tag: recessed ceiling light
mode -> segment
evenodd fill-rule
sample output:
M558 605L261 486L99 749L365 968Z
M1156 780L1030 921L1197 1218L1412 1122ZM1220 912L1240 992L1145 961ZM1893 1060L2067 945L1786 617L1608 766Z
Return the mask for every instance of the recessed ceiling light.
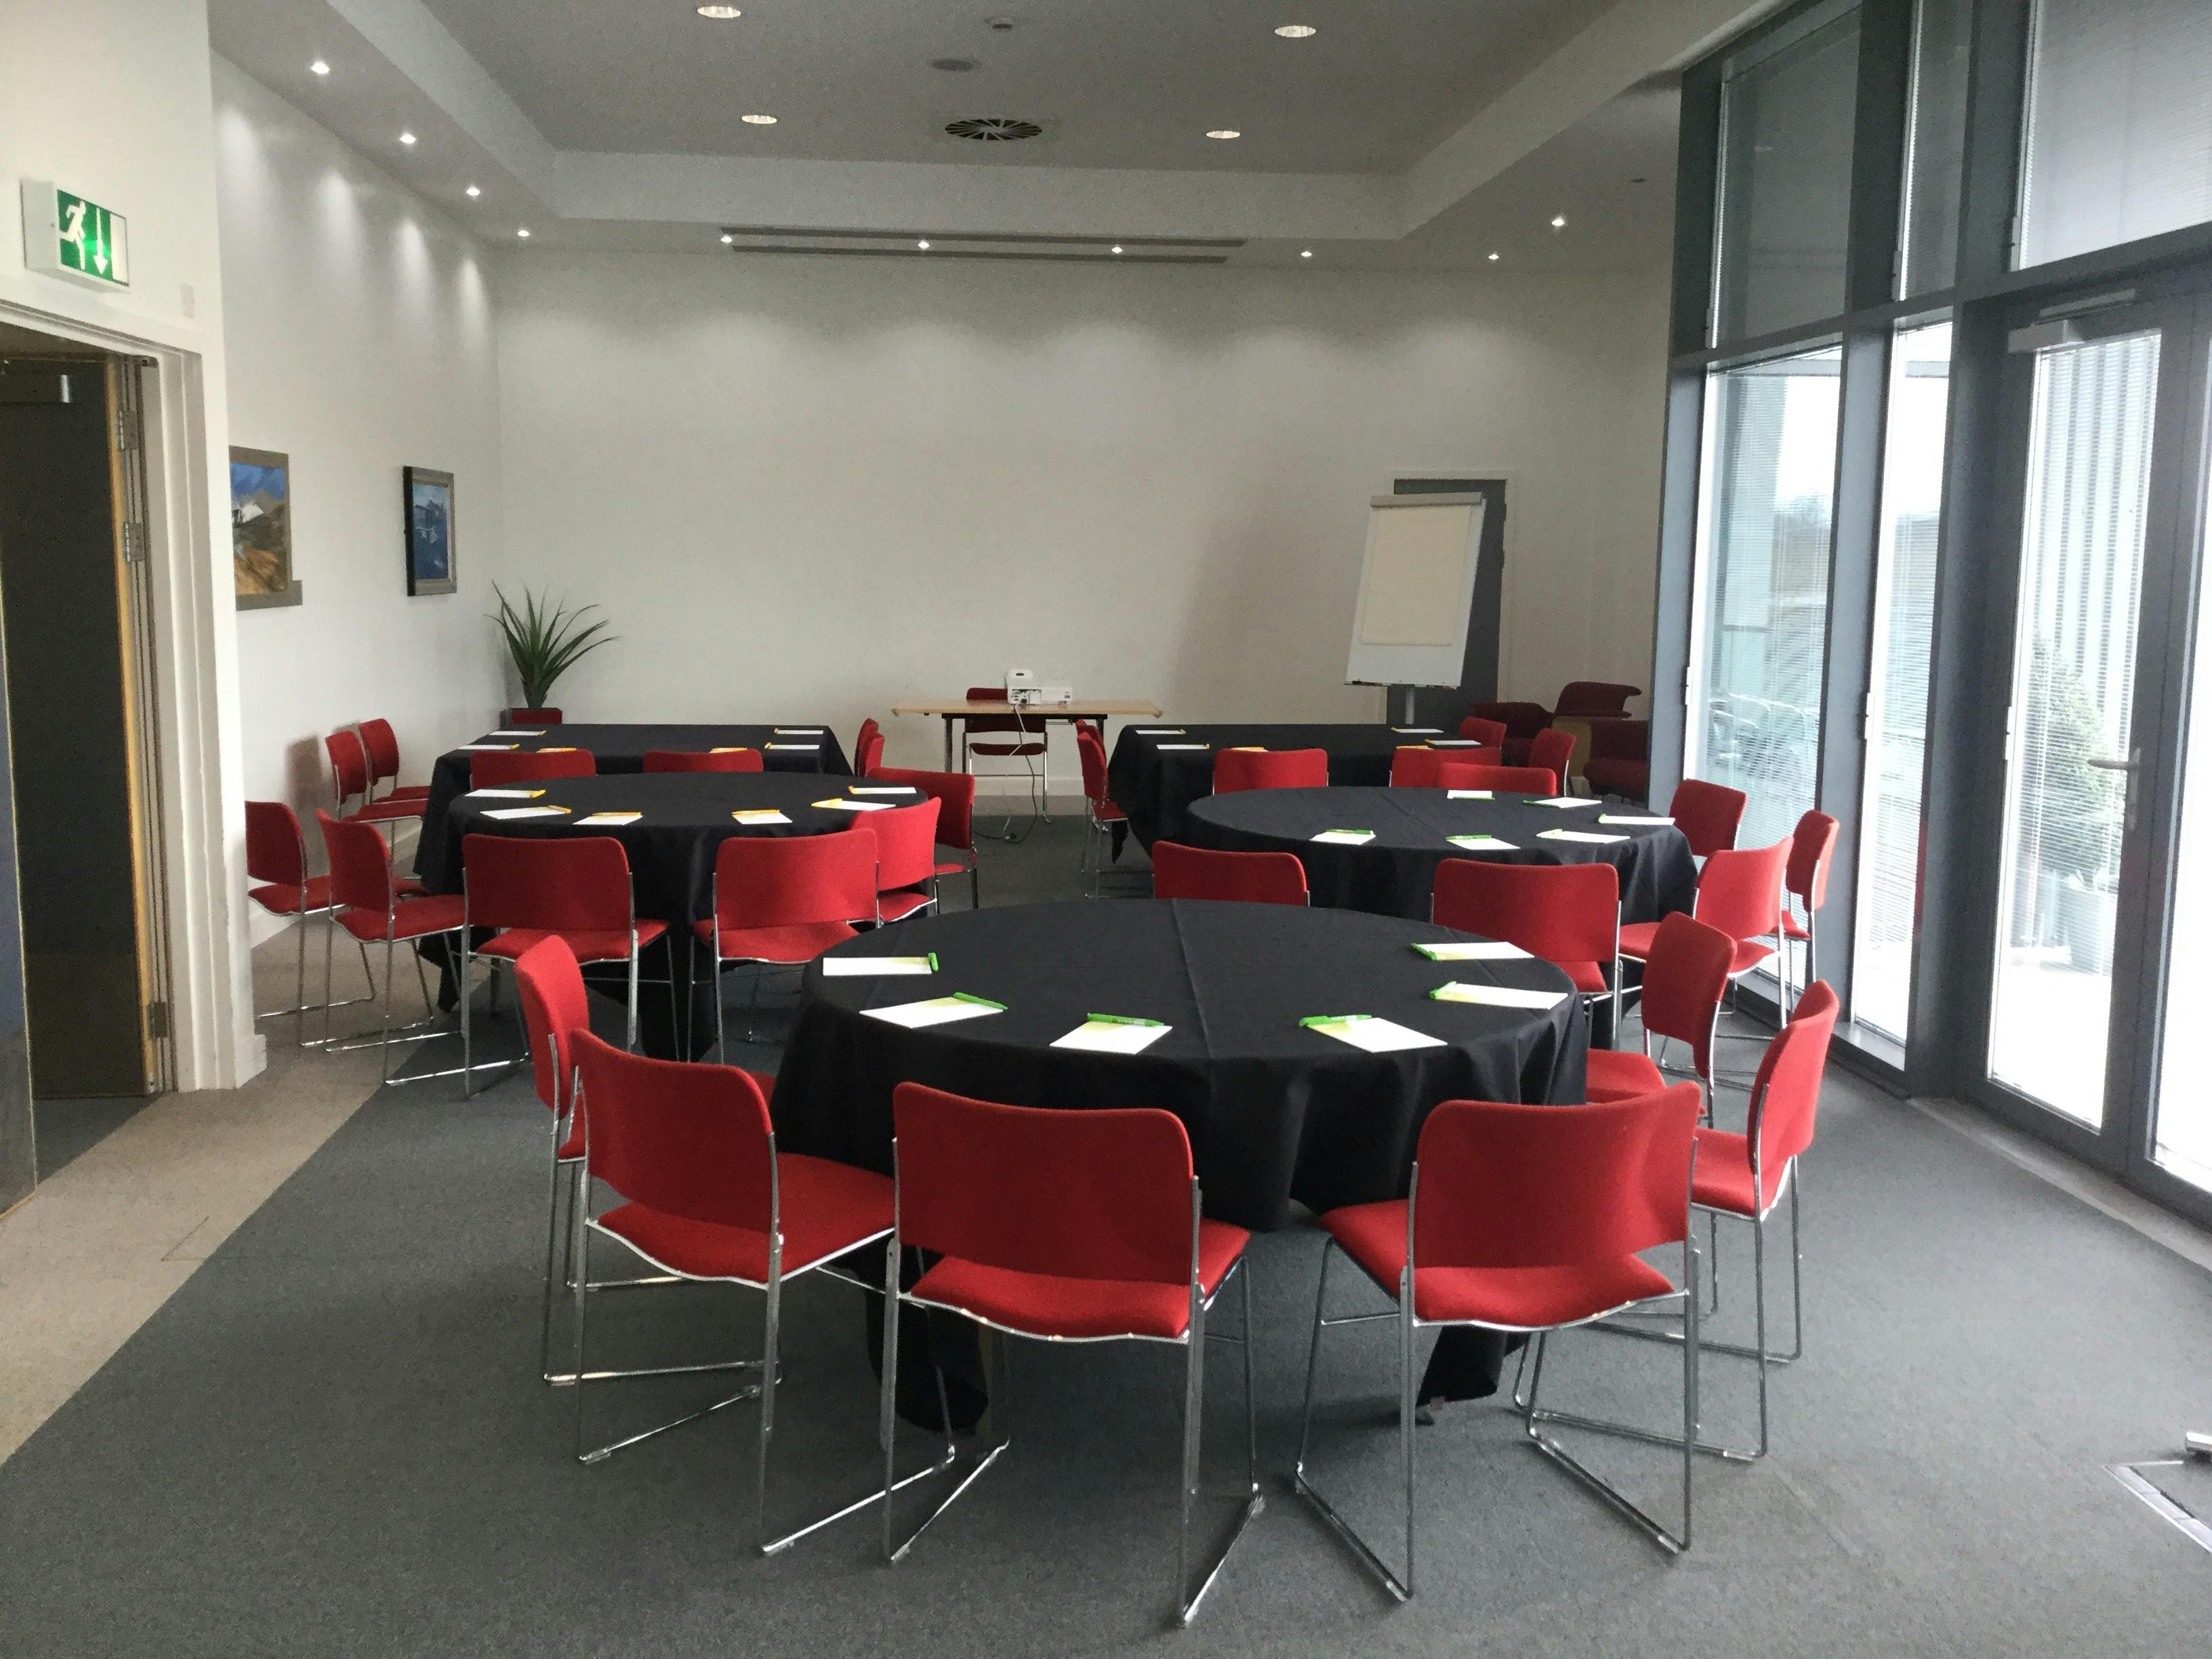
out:
M1303 24L1287 24L1275 28L1274 32L1278 36L1287 39L1298 40L1311 38L1319 33L1315 27Z
M1302 258L1310 259L1313 256L1313 252L1310 249L1301 250L1300 255Z
M1124 250L1121 245L1114 245L1109 251L1115 255L1120 255L1123 253Z
M1496 252L1492 252L1486 256L1488 260L1495 263L1500 259L1500 254Z
M402 131L398 136L398 140L403 145L412 146L417 142L416 135L410 131Z
M319 76L326 76L331 71L331 67L326 61L319 58L313 61L309 67L312 73Z
M1567 221L1564 216L1554 216L1550 222L1551 227L1555 230L1565 228Z
M1224 141L1237 139L1242 136L1238 130L1226 129L1217 129L1207 131L1205 136L1210 139Z
M757 125L770 125L777 124L778 118L772 115L762 113L747 113L741 116L741 120L746 124Z
M473 184L466 185L465 192L466 196L471 198L476 198L480 197L482 193L480 187Z
M927 251L931 246L930 242L926 239L918 240L917 245L918 249Z
M519 239L527 239L531 236L532 233L528 227L525 226L518 228L516 234Z
M720 240L723 246L732 246L734 242L734 235L731 233L726 232L721 234Z
M709 3L696 6L697 14L702 17L718 21L726 21L738 18L742 14L739 7L724 3Z

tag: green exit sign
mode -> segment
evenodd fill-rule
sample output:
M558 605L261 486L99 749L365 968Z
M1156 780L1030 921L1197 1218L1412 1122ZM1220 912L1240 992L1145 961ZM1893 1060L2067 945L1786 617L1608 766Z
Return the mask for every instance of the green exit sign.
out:
M26 262L33 269L107 289L129 288L127 220L110 209L60 188L49 181L26 179L21 185Z

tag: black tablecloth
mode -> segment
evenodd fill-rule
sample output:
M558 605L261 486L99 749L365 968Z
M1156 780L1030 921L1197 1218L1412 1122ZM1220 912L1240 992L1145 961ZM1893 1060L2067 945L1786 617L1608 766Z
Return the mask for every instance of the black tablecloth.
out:
M421 860L421 878L434 893L462 891L462 837L474 831L538 839L607 835L623 842L630 865L636 915L668 922L676 942L677 1006L689 1008L689 1057L703 1053L713 1033L714 1007L706 982L693 986L687 940L693 923L712 915L714 866L720 842L734 836L792 836L839 831L868 814L811 806L809 802L843 795L850 780L771 774L630 774L549 781L536 801L461 796L450 807L434 860ZM667 1058L682 1047L669 1022L667 993L654 985L641 990L641 1043L647 1052ZM485 816L489 811L529 805L561 805L572 809L568 817L500 820ZM793 819L789 824L744 825L732 817L733 810L776 808ZM644 816L623 826L584 826L578 820L601 811L639 811ZM592 976L599 988L626 996L626 972L599 970ZM656 979L665 971L664 946L647 951L642 973ZM917 795L873 797L893 805L920 801Z
M1247 791L1196 800L1188 811L1184 839L1194 846L1233 851L1290 851L1301 859L1314 904L1420 919L1428 917L1437 866L1449 857L1522 864L1613 863L1620 872L1624 921L1656 921L1672 911L1693 909L1698 873L1685 836L1672 825L1604 824L1598 821L1604 812L1650 816L1627 802L1565 810L1536 805L1537 797L1503 794L1492 800L1452 800L1443 789L1334 788ZM1465 849L1449 844L1447 836L1488 833L1514 844L1513 851ZM1359 846L1314 842L1311 836L1332 829L1372 830L1376 838ZM1627 840L1603 844L1544 839L1541 832L1556 830L1621 835Z
M599 774L639 774L648 750L703 751L720 747L744 746L762 749L768 770L850 775L851 767L833 731L813 721L784 722L785 737L770 725L569 724L544 728L542 737L507 740L486 733L473 741L479 743L514 741L518 748L575 747L592 751ZM416 856L416 873L424 878L448 858L443 844L451 804L469 788L472 751L464 748L442 754L434 764ZM770 744L819 744L817 749L766 749Z
M780 1070L774 1111L783 1148L890 1171L893 1086L911 1080L1000 1103L1085 1109L1143 1105L1173 1110L1188 1128L1208 1215L1255 1230L1279 1227L1293 1197L1314 1210L1402 1195L1422 1121L1443 1099L1572 1101L1583 1098L1587 1030L1577 998L1542 1012L1437 1002L1426 993L1450 980L1567 990L1565 975L1537 960L1437 964L1410 950L1412 940L1465 937L1445 929L1349 911L1185 901L1119 901L1008 907L919 919L867 934L832 955L938 954L936 975L831 978L811 966ZM1443 1046L1372 1055L1298 1025L1303 1017L1350 1013L1379 1015L1445 1039ZM1048 1047L1093 1012L1159 1019L1174 1028L1139 1056L1108 1055ZM1005 1014L910 1031L859 1012L957 991L1007 1004Z
M1152 734L1176 722L1148 720L1123 728L1108 768L1111 798L1127 815L1132 830L1148 849L1155 839L1186 841L1186 814L1191 803L1212 793L1214 754L1224 747L1255 746L1273 750L1323 749L1329 755L1329 781L1335 786L1381 786L1389 784L1393 756L1399 746L1423 744L1437 735L1451 741L1454 734L1397 729L1387 725L1327 724L1273 725L1188 725L1175 734ZM1161 744L1206 744L1203 751L1161 748Z

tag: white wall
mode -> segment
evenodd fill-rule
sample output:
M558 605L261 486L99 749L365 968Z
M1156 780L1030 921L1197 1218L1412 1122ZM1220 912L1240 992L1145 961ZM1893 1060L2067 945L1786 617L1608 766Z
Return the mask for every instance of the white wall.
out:
M216 58L214 94L232 442L289 455L294 496L295 574L306 590L301 606L240 612L237 621L246 796L292 800L313 833L309 808L331 804L322 737L333 728L380 714L395 723L408 781L422 781L436 753L483 730L503 696L487 612L502 557L498 392L489 276L477 246L450 222L243 71ZM409 599L404 580L401 467L410 463L453 472L459 593Z
M587 719L826 718L847 738L866 714L885 720L893 763L936 764L936 724L887 717L895 700L952 694L1018 664L1091 696L1153 698L1177 718L1372 719L1382 693L1340 684L1367 508L1396 471L1502 471L1511 477L1504 692L1547 699L1571 677L1647 678L1663 378L1663 277L1539 279L796 258L588 254L531 248L501 254L499 330L508 537L519 579L605 606L623 639L563 681L556 700Z

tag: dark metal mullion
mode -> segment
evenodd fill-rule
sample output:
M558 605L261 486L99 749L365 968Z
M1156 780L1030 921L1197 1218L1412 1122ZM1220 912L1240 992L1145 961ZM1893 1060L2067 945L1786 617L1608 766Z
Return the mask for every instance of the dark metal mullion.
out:
M2008 275L2011 271L2014 221L2017 210L2027 85L2031 0L1977 0L1969 58L1967 104L1960 196L1956 280L1961 287Z
M1669 337L1669 352L1692 351L1707 344L1715 283L1722 76L1718 58L1692 68L1684 76L1680 91L1674 260Z
M1844 309L1847 314L1889 301L1894 296L1900 235L1916 0L1863 0L1859 9L1856 112L1852 143L1845 265Z
M1667 801L1683 774L1688 710L1689 657L1696 563L1707 377L1702 371L1676 372L1669 376L1664 442L1663 481L1654 611L1653 674L1650 696L1650 798L1655 805Z

